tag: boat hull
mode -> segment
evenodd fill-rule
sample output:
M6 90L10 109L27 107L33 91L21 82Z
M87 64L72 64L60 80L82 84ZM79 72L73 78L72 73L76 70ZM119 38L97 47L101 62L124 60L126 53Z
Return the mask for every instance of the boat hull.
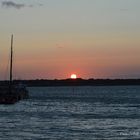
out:
M2 90L1 88L0 93L0 104L13 104L19 101L24 99L28 99L29 98L28 91L25 89L13 89L10 93L9 90L5 88L5 89Z

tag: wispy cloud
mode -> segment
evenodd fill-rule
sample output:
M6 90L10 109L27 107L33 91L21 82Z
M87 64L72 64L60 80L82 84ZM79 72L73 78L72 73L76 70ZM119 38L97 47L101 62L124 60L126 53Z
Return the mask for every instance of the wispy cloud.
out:
M26 6L25 4L20 3L16 3L12 1L4 1L1 3L3 7L9 8L13 8L20 9Z
M26 7L33 7L36 6L32 4L28 5L21 3L19 3L11 1L2 1L1 4L3 7L8 8L13 8L20 9ZM37 6L43 6L43 4L37 4Z
M123 8L119 10L125 12L128 11L130 10L126 8Z

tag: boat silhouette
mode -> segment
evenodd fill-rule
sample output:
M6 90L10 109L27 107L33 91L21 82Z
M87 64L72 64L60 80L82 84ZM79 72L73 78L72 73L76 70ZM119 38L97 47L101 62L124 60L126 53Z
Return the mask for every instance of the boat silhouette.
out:
M29 98L28 92L26 88L26 86L21 83L18 83L14 84L13 79L13 35L11 35L11 45L10 60L10 67L9 74L10 72L9 80L6 84L2 85L0 85L0 104L13 104L21 100Z

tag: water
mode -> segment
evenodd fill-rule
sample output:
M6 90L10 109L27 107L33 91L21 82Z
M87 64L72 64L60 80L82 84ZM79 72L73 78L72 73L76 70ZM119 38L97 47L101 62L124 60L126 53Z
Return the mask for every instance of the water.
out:
M109 140L140 139L140 86L106 86L104 87L36 87L28 88L30 93L30 99L22 101L14 105L0 105L0 140L43 140L47 139L52 140Z

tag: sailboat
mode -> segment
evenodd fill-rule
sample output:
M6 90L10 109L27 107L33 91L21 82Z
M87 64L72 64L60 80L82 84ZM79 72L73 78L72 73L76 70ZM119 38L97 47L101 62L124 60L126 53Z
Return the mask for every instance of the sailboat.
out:
M2 86L0 86L0 104L13 104L23 99L25 99L29 98L28 92L26 88L26 86L22 85L24 84L19 83L14 84L13 79L13 35L11 35L11 45L10 60L10 69L9 74L10 72L9 82L5 84Z

